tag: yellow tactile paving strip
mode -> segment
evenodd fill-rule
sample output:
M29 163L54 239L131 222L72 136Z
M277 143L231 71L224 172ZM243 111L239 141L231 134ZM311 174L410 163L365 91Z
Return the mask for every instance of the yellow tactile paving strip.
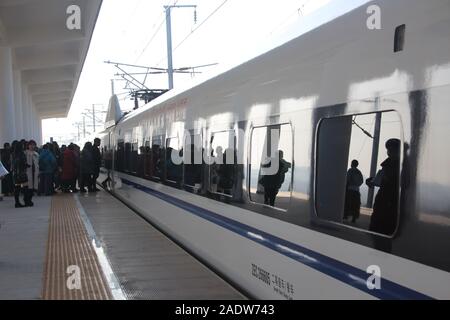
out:
M90 242L85 228L73 196L69 194L53 196L51 207L46 262L43 279L43 287L42 298L45 300L102 300L113 299L103 274L95 252Z

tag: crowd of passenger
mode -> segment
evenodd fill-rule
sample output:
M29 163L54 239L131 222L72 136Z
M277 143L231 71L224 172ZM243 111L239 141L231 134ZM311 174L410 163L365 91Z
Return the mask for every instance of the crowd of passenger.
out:
M33 207L32 196L51 196L57 193L97 192L96 181L99 175L101 163L100 139L96 138L93 143L87 141L82 149L75 143L59 146L57 142L49 142L39 148L34 140L24 140L5 143L1 152L1 164L8 173L1 180L3 196L13 196L15 200L15 208ZM19 199L23 194L23 202Z

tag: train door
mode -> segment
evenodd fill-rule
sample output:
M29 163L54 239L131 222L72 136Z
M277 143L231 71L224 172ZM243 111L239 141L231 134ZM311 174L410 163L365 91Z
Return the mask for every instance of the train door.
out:
M104 171L103 172L104 176L100 182L105 189L112 189L113 184L111 182L111 175L113 168L113 155L112 136L112 132L107 132L103 138L102 144L103 144L102 152L103 162Z
M110 172L110 179L109 186L110 190L114 191L120 188L121 184L121 180L118 174L121 170L123 165L123 142L121 142L119 134L120 131L117 132L115 128L109 132L110 147L111 153L111 162L112 164Z

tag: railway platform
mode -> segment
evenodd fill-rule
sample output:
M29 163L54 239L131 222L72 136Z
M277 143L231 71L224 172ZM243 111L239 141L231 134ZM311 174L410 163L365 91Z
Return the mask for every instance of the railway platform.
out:
M94 194L79 195L75 194L58 194L51 197L34 197L34 207L14 209L13 199L7 198L0 202L0 300L141 300L229 300L246 299L242 294L160 232L137 214L106 192L101 191Z

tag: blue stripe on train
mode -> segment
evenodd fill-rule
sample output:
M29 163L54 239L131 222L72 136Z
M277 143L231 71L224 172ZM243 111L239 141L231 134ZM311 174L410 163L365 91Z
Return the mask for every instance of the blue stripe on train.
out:
M395 300L399 299L422 300L428 300L433 298L398 284L386 279L381 278L381 289L377 290L370 290L367 286L366 281L369 275L364 271L347 264L306 248L294 243L282 239L250 226L228 218L187 202L153 189L122 178L123 183L149 194L222 227L279 253L349 285L375 297L380 299Z

